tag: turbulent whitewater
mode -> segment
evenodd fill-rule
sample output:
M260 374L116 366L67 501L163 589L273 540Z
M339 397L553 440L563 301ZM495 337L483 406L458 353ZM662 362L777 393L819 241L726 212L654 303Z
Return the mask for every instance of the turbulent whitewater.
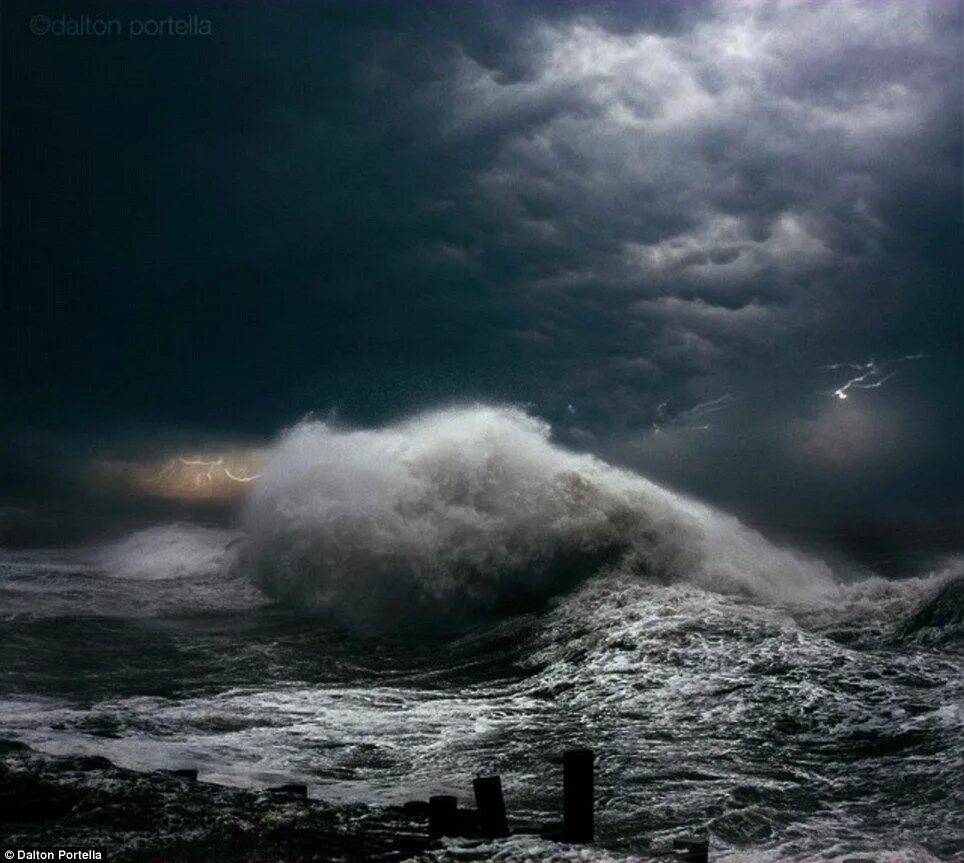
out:
M558 817L556 755L567 746L586 743L599 751L599 837L611 859L632 859L647 843L697 831L709 832L716 859L734 861L936 861L964 857L960 775L964 765L964 567L952 557L896 578L836 572L816 558L776 545L731 517L633 474L554 445L548 425L516 409L480 406L428 413L389 427L360 430L307 421L281 435L235 524L157 523L115 539L69 549L0 552L0 713L3 733L52 753L97 753L137 769L194 766L209 780L252 788L299 780L328 800L388 803L448 791L464 798L477 771L500 771L512 814L541 821ZM551 844L516 839L483 850L483 859L560 860ZM439 859L468 859L453 848Z

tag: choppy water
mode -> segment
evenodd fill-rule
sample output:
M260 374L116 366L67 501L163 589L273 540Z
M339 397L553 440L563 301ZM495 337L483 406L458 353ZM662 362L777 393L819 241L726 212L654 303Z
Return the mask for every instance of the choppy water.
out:
M134 768L194 766L209 780L253 788L285 781L307 781L313 796L392 803L448 791L468 800L471 777L480 771L502 772L512 815L542 821L558 818L559 753L572 745L591 745L598 753L598 839L618 856L642 850L647 839L708 831L716 859L768 861L840 860L865 854L879 861L951 860L964 858L964 802L959 791L964 759L964 572L959 561L897 580L847 573L771 544L733 519L634 476L551 446L547 429L516 411L477 409L436 414L380 432L346 433L321 425L301 426L280 443L236 531L185 524L158 525L112 543L55 551L3 551L0 568L0 715L4 732L50 753L97 753ZM504 860L551 858L551 845L515 838L488 852Z

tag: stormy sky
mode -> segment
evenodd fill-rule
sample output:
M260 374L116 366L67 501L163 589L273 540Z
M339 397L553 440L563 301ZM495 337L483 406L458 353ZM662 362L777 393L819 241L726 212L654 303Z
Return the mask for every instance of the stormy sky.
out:
M645 2L148 4L3 4L3 379L0 481L5 502L39 487L56 496L58 471L71 461L213 443L257 446L310 412L360 424L381 423L433 405L480 401L517 404L552 422L557 439L741 511L783 507L948 513L960 506L962 210L962 13L957 1ZM33 33L37 16L119 20L123 32L107 36ZM208 18L211 35L128 36L132 19Z

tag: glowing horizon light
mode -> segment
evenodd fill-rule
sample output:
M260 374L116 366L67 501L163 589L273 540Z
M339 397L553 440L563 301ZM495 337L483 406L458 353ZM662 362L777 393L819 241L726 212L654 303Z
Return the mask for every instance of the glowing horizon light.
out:
M145 480L150 483L158 483L175 472L178 464L187 467L204 468L194 473L193 478L194 488L201 488L204 483L213 485L221 476L235 483L249 483L261 477L261 473L249 473L245 475L235 474L228 465L223 454L215 458L209 459L178 456L170 460L164 468L155 477Z
M229 452L181 454L162 460L150 460L142 462L128 462L108 461L97 463L96 470L101 479L150 497L191 500L231 500L243 496L251 485L262 476L259 468L264 459L264 453L256 450L236 451Z
M261 473L245 476L236 476L225 463L224 456L220 456L215 460L208 461L201 459L189 459L179 456L177 459L182 465L204 467L208 469L203 472L199 472L196 477L196 482L200 483L203 478L212 483L214 481L214 469L220 467L224 475L232 481L245 483L250 482L260 477Z

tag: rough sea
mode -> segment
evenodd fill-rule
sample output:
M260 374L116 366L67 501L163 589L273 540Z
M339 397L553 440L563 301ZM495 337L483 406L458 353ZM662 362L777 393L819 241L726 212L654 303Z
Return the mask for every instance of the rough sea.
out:
M737 519L631 473L555 446L545 424L513 409L476 407L431 413L378 431L349 431L312 421L290 430L271 453L236 525L164 522L96 543L0 552L0 735L47 753L100 755L136 771L194 766L207 781L248 789L304 781L311 796L337 803L392 804L449 792L470 803L472 776L500 772L511 818L539 822L559 818L560 753L585 745L597 752L597 842L591 856L528 836L495 842L485 854L498 860L625 859L679 835L709 834L713 861L947 861L964 859L964 564L952 554L885 575L859 563L828 562L769 540ZM460 859L457 841L430 859Z

